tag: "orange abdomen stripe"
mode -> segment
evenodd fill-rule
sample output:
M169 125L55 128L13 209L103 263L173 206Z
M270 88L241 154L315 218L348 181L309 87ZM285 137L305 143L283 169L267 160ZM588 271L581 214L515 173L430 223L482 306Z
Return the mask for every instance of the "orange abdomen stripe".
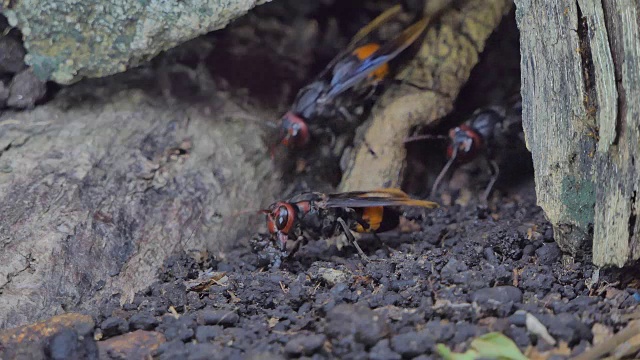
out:
M375 232L380 226L382 222L384 213L384 207L381 206L377 207L371 207L363 208L361 217L370 227L366 229L359 224L357 225L355 230L360 233L367 232Z
M380 48L380 45L375 43L369 43L355 49L352 53L355 56L360 60L363 60L369 57L376 51ZM369 77L373 78L377 81L383 80L389 73L389 67L387 63L385 63L370 74Z

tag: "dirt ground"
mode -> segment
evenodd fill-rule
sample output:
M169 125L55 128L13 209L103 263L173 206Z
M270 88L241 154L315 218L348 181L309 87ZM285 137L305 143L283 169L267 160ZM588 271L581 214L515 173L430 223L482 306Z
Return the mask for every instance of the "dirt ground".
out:
M534 347L541 358L561 359L580 352L593 343L624 327L638 302L635 286L616 274L601 274L598 284L590 285L595 269L587 263L567 262L554 242L550 227L535 202L533 184L529 180L496 197L489 208L474 206L453 206L426 212L408 211L406 215L423 229L417 232L403 235L393 234L382 237L391 253L374 241L362 240L362 246L374 261L364 264L353 249L346 247L341 250L325 241L311 242L280 270L267 270L260 266L259 256L243 241L223 259L215 259L204 253L179 254L167 260L161 273L161 281L151 285L147 291L136 295L133 303L120 306L118 297L106 299L99 314L94 314L97 324L94 335L101 339L114 338L138 330L162 333L166 341L151 352L159 359L186 358L254 359L263 358L427 359L436 358L435 345L442 343L457 351L464 351L475 337L491 331L498 331L509 337L523 350ZM548 344L526 321L527 314L533 315L547 330L555 345ZM204 271L209 283L196 280Z
M474 337L490 331L501 331L523 349L534 345L541 352L555 348L527 330L522 310L535 316L558 343L565 343L577 354L594 340L594 327L617 331L625 324L624 316L636 307L635 291L615 282L615 277L594 287L584 284L593 274L593 267L584 263L565 264L541 211L535 204L532 183L527 183L497 201L490 209L455 206L413 216L423 230L410 235L385 237L392 254L364 241L364 249L374 260L365 266L351 248L340 250L322 241L312 242L281 270L266 271L258 266L257 256L243 243L224 259L207 259L201 264L188 255L179 255L166 261L162 282L152 285L146 293L137 295L133 303L120 309L117 297L108 301L98 318L102 332L112 336L128 330L144 329L162 332L168 341L155 351L159 358L199 358L200 354L219 354L219 358L239 358L250 353L263 358L287 355L291 357L371 359L434 358L435 343L444 343L456 350L463 350ZM204 291L186 291L187 283L211 265L219 279ZM177 319L167 311L172 305L180 315Z
M32 346L30 358L140 358L147 354L160 359L263 359L296 358L319 359L440 359L436 349L439 342L458 352L464 352L476 337L496 330L504 334L532 359L562 359L577 355L624 328L633 317L638 303L637 282L629 271L597 271L587 260L564 257L553 239L553 233L536 201L530 158L522 150L503 161L501 178L487 207L476 201L485 180L472 167L458 171L445 185L438 201L446 205L436 210L406 209L405 233L394 232L382 235L384 246L366 236L359 242L372 261L364 264L352 247L339 248L334 241L312 240L279 269L268 269L249 238L238 239L237 245L222 257L215 257L202 250L176 254L165 261L159 280L124 305L119 294L105 299L89 328L62 331ZM385 1L303 2L292 0L266 4L226 29L196 40L187 51L168 52L167 58L195 69L203 60L217 90L245 94L249 104L270 109L275 116L284 110L300 85L346 43L351 33L390 3ZM440 132L482 106L493 104L507 97L519 81L517 35L513 11L497 32L457 104L456 113L444 121ZM405 189L419 196L426 194L444 159L442 146L431 144L411 144ZM302 189L326 190L332 186L310 174L291 178L284 196ZM168 90L176 97L195 99L192 79L175 75ZM202 49L201 41L211 45L208 56L193 58L192 46ZM273 71L258 71L263 66Z
M410 235L391 235L383 237L392 254L375 242L361 241L373 261L365 265L351 248L338 249L324 241L311 242L279 270L266 270L260 267L258 257L243 241L223 259L215 259L203 253L179 254L167 260L161 273L161 281L151 285L147 291L136 295L133 303L120 306L120 297L106 299L99 314L93 314L96 326L88 332L101 342L80 342L76 333L57 335L42 348L49 353L61 353L73 356L100 352L104 358L131 358L124 350L103 345L114 339L160 333L159 340L136 350L149 352L158 359L256 359L265 358L424 359L439 358L435 352L436 344L442 343L457 351L464 351L475 337L491 331L499 331L513 340L524 351L534 346L540 358L564 359L581 352L592 343L599 342L626 325L638 302L634 284L614 273L601 275L597 285L589 285L595 270L589 263L565 262L541 210L536 206L532 182L526 182L498 197L488 209L471 206L454 206L424 213L414 212L407 215L423 229ZM533 315L548 331L555 344L551 345L526 321L528 314ZM203 270L209 283L196 280Z

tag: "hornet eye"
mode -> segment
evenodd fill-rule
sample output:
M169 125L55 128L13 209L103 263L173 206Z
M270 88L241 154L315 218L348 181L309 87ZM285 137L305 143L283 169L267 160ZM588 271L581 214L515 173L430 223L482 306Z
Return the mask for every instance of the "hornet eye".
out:
M280 233L288 234L291 230L293 226L295 221L296 215L293 205L288 203L282 202L281 203L277 203L272 211L267 217L268 226L271 233L282 232Z
M278 211L276 218L276 225L277 229L283 231L286 226L288 222L289 217L289 213L287 208L286 206L283 206L279 207L277 211Z

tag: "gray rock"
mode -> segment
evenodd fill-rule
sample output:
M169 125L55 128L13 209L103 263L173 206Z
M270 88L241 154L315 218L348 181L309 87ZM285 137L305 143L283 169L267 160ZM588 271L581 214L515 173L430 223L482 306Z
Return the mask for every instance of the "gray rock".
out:
M390 347L390 341L387 339L382 339L370 350L369 355L369 360L401 360L402 356L396 352L392 351Z
M498 286L490 288L484 288L477 290L471 295L471 300L481 308L488 311L492 314L498 317L505 317L511 314L514 309L514 304L521 302L523 295L521 290L512 286Z
M204 344L200 343L194 344L195 343L190 343L185 346L188 353L187 360L207 360L220 358L214 354L220 354L222 349L221 349L220 345L217 345L205 343Z
M362 306L350 304L340 304L330 310L327 316L327 322L326 333L333 338L346 338L352 336L355 341L369 346L376 344L380 339L386 335L387 329L383 320L380 316L370 309Z
M321 348L326 340L326 336L321 334L316 334L314 335L303 335L297 336L288 341L284 349L285 353L291 356L302 355L311 355Z
M465 263L457 260L453 257L452 257L446 265L442 268L441 272L441 276L444 278L448 278L452 277L461 272L468 270L468 268Z
M201 343L209 342L209 341L213 340L219 336L223 333L223 326L213 326L201 325L196 328L195 336L197 341Z
M253 349L248 352L247 352L243 358L245 360L261 360L265 359L278 360L285 360L286 358L282 355L278 353L266 351L267 350L261 350Z
M32 108L38 100L40 100L46 93L46 86L45 82L37 78L31 69L25 69L14 76L9 86L9 96L6 102L9 107L20 108Z
M418 332L412 331L407 333L395 335L391 339L391 348L402 356L411 358L423 354L431 352L431 349L435 346L435 342L428 332L423 330Z
M71 329L65 329L52 336L49 342L47 352L51 360L78 359L85 359L98 360L98 348L93 338L89 336L81 336L75 331Z
M535 253L538 258L538 262L543 265L551 265L560 260L562 252L556 243L546 243L536 250Z
M224 310L203 310L198 314L197 318L199 324L208 325L218 325L227 327L235 325L239 320L239 316L236 312L232 311Z
M9 97L10 91L9 93L9 88L6 86L4 82L0 80L0 109L4 107L6 105L6 101Z
M30 111L16 112L7 111L0 116L0 153L0 242L12 246L0 246L0 324L9 328L44 319L70 308L95 309L101 301L117 293L123 303L131 302L135 293L149 286L157 277L162 261L175 251L198 248L218 251L264 227L264 219L257 216L229 216L251 204L268 204L281 186L263 138L263 129L250 122L233 120L238 114L237 106L219 99L215 113L207 113L202 105L169 104L140 90L118 90L115 78L100 81L108 83L106 87L87 82L63 90L51 101ZM94 285L104 279L106 284L97 291ZM33 296L32 288L41 289Z
M27 51L25 62L34 68L36 75L43 80L51 80L63 84L70 84L84 77L101 77L122 71L154 56L160 52L205 33L225 27L232 20L243 15L252 8L269 0L230 0L134 1L122 0L97 2L89 0L69 1L56 1L36 0L14 2L4 12L11 26L17 27L22 31Z
M129 324L132 330L136 330L140 329L145 330L153 330L157 326L159 322L153 315L149 313L141 312L142 313L137 313L132 316L129 320Z
M177 287L173 284L169 283L163 284L162 289L162 296L168 300L170 304L176 308L177 310L182 311L187 300L186 293L186 287L182 282L178 282Z
M546 326L549 332L554 338L568 342L571 347L576 344L581 340L585 340L592 341L593 335L590 328L585 325L578 317L577 315L568 313L562 313L555 315L541 315L537 316L542 323Z
M0 36L0 75L5 74L13 74L18 72L25 68L26 66L24 62L25 50L19 40L9 36Z
M129 323L125 319L118 317L110 317L105 320L100 324L100 328L103 332L104 336L109 337L125 333L129 330Z
M522 301L523 294L521 290L513 286L495 286L497 287L479 289L472 294L471 299L473 302L482 303L486 303L490 301L497 303L502 303L511 302L518 303Z

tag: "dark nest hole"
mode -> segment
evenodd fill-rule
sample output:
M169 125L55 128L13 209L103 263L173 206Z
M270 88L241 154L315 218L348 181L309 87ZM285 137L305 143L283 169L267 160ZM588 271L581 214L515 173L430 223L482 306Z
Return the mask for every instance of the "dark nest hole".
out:
M218 75L234 89L247 89L251 98L261 102L268 107L275 107L276 113L284 112L293 100L298 90L305 85L329 63L347 44L354 34L378 15L399 2L384 0L372 0L368 1L346 0L341 1L331 0L304 2L293 0L280 0L261 5L235 23L223 30L210 34L216 43L216 49L207 60L207 65L212 72ZM402 1L405 8L418 12L422 1Z
M414 134L448 135L449 130L465 122L478 110L496 106L509 108L520 97L520 65L519 34L515 19L515 11L513 10L503 18L501 23L488 40L479 62L473 70L469 79L456 100L453 112L432 126L415 128ZM428 196L435 180L447 161L447 141L442 139L429 139L407 143L407 165L403 187L411 193ZM493 148L500 171L494 190L505 192L514 191L522 186L533 186L533 165L531 156L524 143L524 137L521 133L519 141L510 144L509 148ZM446 191L451 180L458 183L449 190L452 202L460 194L460 188L468 187L473 193L481 194L490 178L486 164L480 159L461 166L453 166L440 184L438 195ZM518 130L521 131L521 123Z
M244 93L248 101L260 107L270 109L274 120L287 110L299 89L310 81L348 42L353 34L384 10L396 3L389 1L322 1L310 3L300 3L290 0L282 0L265 4L224 30L206 35L214 44L214 50L205 60L207 68L213 74L217 88ZM511 10L489 40L478 65L474 69L468 82L459 95L453 112L433 127L416 129L415 133L446 134L449 129L465 121L478 109L496 105L505 106L519 96L520 74L519 35L515 20L515 11ZM429 140L408 144L407 168L403 188L413 194L426 197L436 177L446 162L446 142ZM523 141L508 149L493 149L500 154L500 174L494 189L502 192L517 191L519 186L533 186L533 169L531 157ZM453 170L440 186L441 191L446 192L450 180L461 172L467 172L466 178L474 179L463 184L474 193L481 193L488 180L486 169L477 161ZM316 179L304 178L304 187L318 189L327 186ZM422 1L410 1L402 3L406 8L418 11ZM289 174L285 173L285 182L301 182ZM451 195L455 198L460 192L454 188Z
M292 0L277 0L257 7L225 28L202 36L164 52L147 63L123 73L99 79L89 79L78 83L91 88L109 84L110 91L131 87L140 88L160 97L168 95L176 101L216 107L216 101L228 99L217 95L227 93L240 105L248 105L246 109L256 109L257 121L274 121L287 110L298 90L323 69L332 58L345 47L353 34L382 12L398 2L387 0L326 0L307 2ZM414 133L446 134L448 129L466 120L476 109L494 105L504 105L510 97L519 92L520 80L518 32L513 11L508 14L489 40L487 46L469 80L457 99L454 111L435 126L416 129ZM446 161L445 154L446 142L427 140L407 144L408 153L404 189L416 195L427 196L435 178ZM532 184L533 173L531 158L523 145L516 151L509 151L500 164L500 174L495 190L507 190L525 183ZM304 188L327 189L327 184L312 176L303 180L285 173L285 182L304 182ZM420 0L406 0L401 3L410 12L419 13L424 2ZM47 94L40 102L50 100L64 87L49 82ZM484 169L465 166L473 171L471 178L483 181ZM445 192L451 177L446 177L439 189ZM474 187L474 192L482 192L482 183L478 180ZM333 179L340 179L340 174L336 174ZM92 101L84 98L77 101Z
M265 109L270 114L261 121L274 122L288 110L299 90L313 80L340 51L344 50L353 35L377 16L397 3L393 1L321 1L300 3L290 0L273 1L259 7L224 30L207 35L215 48L205 60L206 66L212 75L218 89L238 94L254 107ZM285 193L290 194L307 190L325 191L337 186L342 176L337 161L326 161L326 154L331 152L330 146L321 141L303 150L278 153L275 157L283 174L283 181L288 187ZM405 11L399 23L387 24L376 32L384 38L394 36L401 30L398 26L408 25L411 16L422 12L423 1L403 1L402 5ZM276 131L266 130L267 143L277 136Z

